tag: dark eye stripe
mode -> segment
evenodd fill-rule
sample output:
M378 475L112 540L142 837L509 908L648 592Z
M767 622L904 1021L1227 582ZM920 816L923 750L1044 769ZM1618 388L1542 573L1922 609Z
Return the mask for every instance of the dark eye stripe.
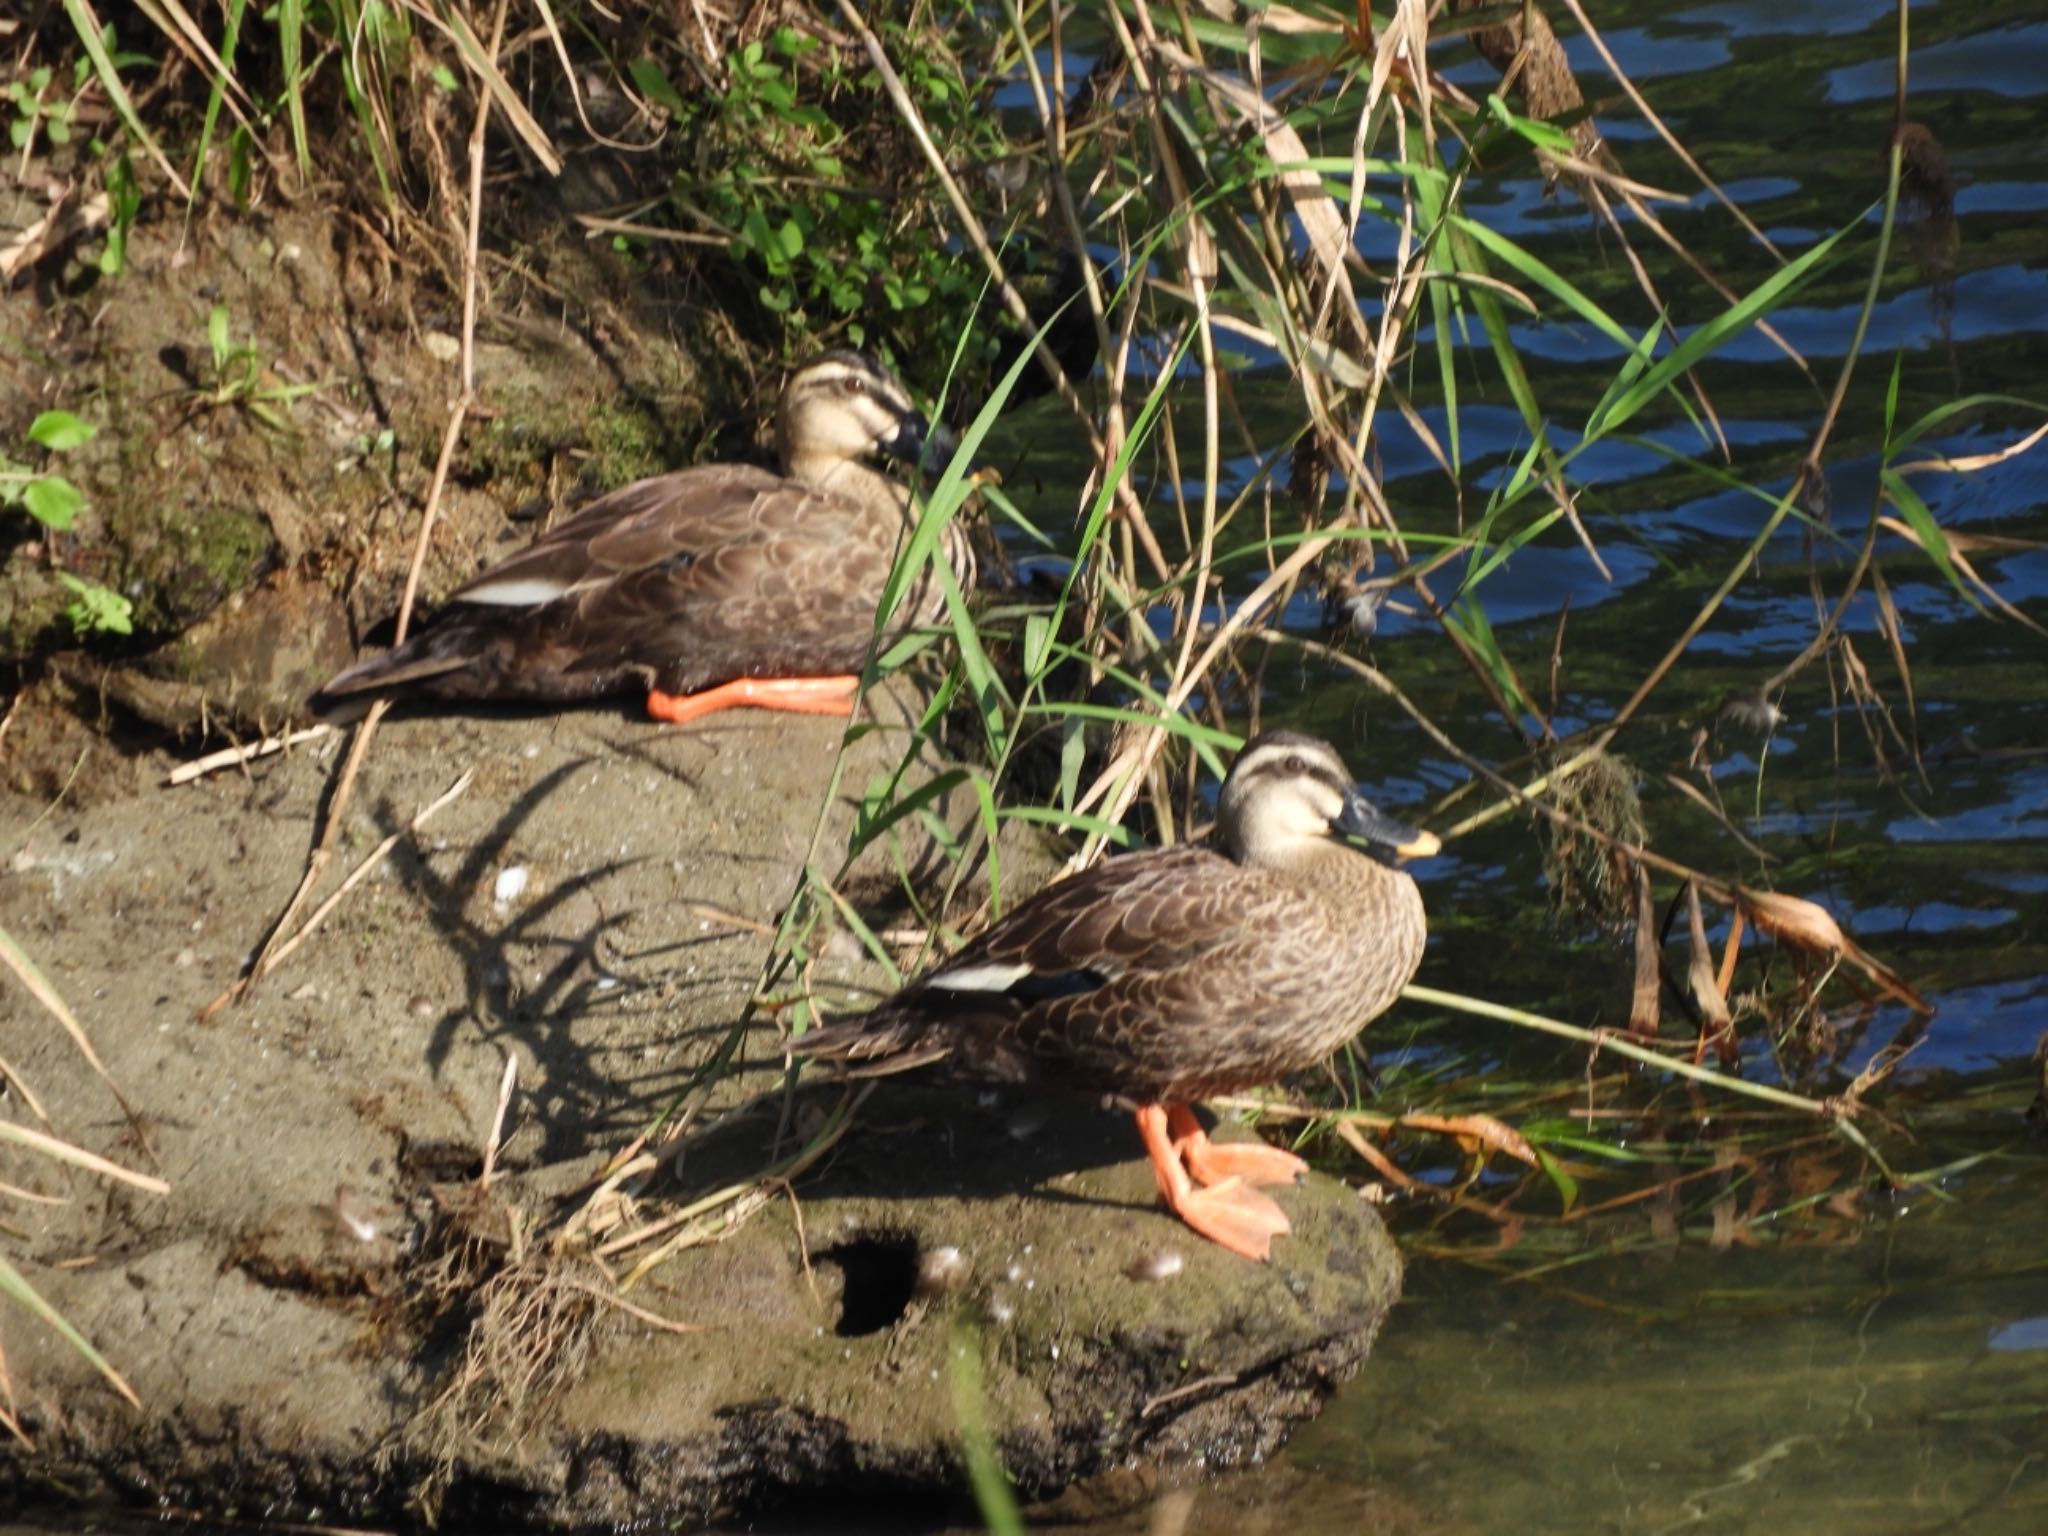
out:
M1332 760L1323 754L1312 754L1290 745L1273 744L1264 748L1246 764L1242 763L1233 775L1242 783L1264 780L1312 779L1347 796L1355 787Z

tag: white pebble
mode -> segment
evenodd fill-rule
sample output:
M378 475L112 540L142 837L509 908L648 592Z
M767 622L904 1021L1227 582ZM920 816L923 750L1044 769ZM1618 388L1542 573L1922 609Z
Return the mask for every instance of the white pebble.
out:
M526 866L513 865L500 871L495 880L493 894L495 903L500 906L506 906L519 899L525 893L531 876Z

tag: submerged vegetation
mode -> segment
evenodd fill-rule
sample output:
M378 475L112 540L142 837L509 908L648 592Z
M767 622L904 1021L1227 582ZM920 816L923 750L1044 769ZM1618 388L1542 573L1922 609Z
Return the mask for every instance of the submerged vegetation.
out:
M1990 685L1941 699L1952 661L1915 641L1994 634L2013 665L2039 668L2045 634L1999 563L2034 546L1944 516L1951 489L2037 448L2042 405L1959 388L1947 349L1876 345L1879 311L1920 287L1945 327L1958 275L1955 196L1934 130L1904 115L1914 47L1897 6L1898 105L1834 123L1866 170L1855 200L1793 214L1728 189L1608 56L1597 10L1506 6L936 4L792 7L769 29L747 8L221 3L105 16L71 0L11 42L35 67L12 94L15 154L52 192L47 231L0 253L0 273L79 298L120 276L132 222L233 216L317 196L369 231L425 307L462 310L458 385L445 423L375 423L424 438L396 475L413 562L399 607L402 634L448 475L516 470L518 427L483 419L474 363L477 312L529 277L524 241L563 240L556 213L677 304L713 385L766 376L819 345L868 345L940 394L963 439L903 548L876 634L957 518L988 514L1016 579L985 596L949 591L952 626L874 655L868 685L921 668L929 699L894 776L829 787L792 833L812 850L749 1017L712 1050L646 1141L710 1134L744 1037L767 1017L794 1036L862 996L827 937L845 928L893 982L970 937L1013 900L1001 858L1020 833L1050 829L1075 866L1131 843L1199 836L1229 752L1266 724L1373 743L1402 802L1472 868L1545 869L1502 905L1549 914L1532 941L1586 958L1578 975L1496 964L1508 945L1432 894L1440 966L1331 1073L1234 1106L1350 1180L1382 1179L1405 1205L1415 1249L1533 1275L1687 1229L1719 1247L1857 1218L1863 1192L1937 1186L1915 1129L1942 1112L1893 1077L1941 1023L1920 944L1862 942L1828 910L1909 900L1873 811L1929 804L1946 765L2010 745L1957 743ZM624 1282L764 1203L847 1132L846 1104L764 1170L709 1197L652 1178L675 1157L626 1148L595 1194L542 1229ZM224 302L187 404L289 439L323 383L280 376ZM77 597L16 659L32 671L84 631L125 629L129 598L63 569L70 519L48 513L53 473L0 460L42 528L44 568ZM1769 424L1728 412L1734 355L1768 359ZM551 1287L517 1222L518 1266L497 1269L494 1316ZM1587 38L1621 94L1589 104L1550 23ZM585 448L619 475L646 467L648 436L627 417ZM1540 184L1575 238L1547 241L1502 190ZM471 1348L458 1395L516 1397L491 1349ZM905 872L900 892L853 891L852 870L884 858ZM1815 349L1802 309L1853 312L1846 336ZM1680 550L1657 519L1682 507L1717 534ZM0 440L59 448L45 424L0 416ZM583 1291L550 1318L550 1342L588 1325ZM989 1446L969 1435L975 1481L1002 1499ZM859 807L843 856L827 831L844 797ZM938 871L901 855L912 833L942 850ZM1612 1233L1599 1219L1641 1205L1655 1221ZM938 814L947 795L977 808L965 830ZM267 565L239 543L225 581ZM341 540L291 556L317 570ZM1736 643L1765 615L1769 647Z

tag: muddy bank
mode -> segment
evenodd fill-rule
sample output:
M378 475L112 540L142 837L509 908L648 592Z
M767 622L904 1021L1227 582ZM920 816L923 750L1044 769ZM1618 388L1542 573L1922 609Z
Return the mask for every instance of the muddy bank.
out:
M974 1353L1005 1464L1033 1494L1117 1467L1186 1471L1261 1458L1361 1360L1397 1286L1398 1265L1376 1217L1351 1192L1321 1180L1283 1196L1297 1229L1267 1269L1201 1244L1161 1213L1126 1117L929 1085L893 1085L868 1102L830 1155L726 1236L652 1264L625 1300L693 1332L674 1333L595 1299L647 1249L607 1261L546 1241L603 1169L716 1051L758 983L772 928L793 890L840 735L836 725L738 714L686 732L592 710L558 717L411 718L388 722L356 794L342 861L352 862L470 771L473 785L393 854L248 1001L199 1020L298 881L333 754L303 752L180 790L152 787L81 810L11 799L0 916L74 1006L137 1114L131 1125L50 1022L15 988L3 997L13 1061L57 1122L93 1149L171 1180L168 1198L113 1193L81 1174L15 1173L67 1203L22 1212L30 1278L116 1362L146 1403L138 1415L19 1311L0 1318L35 1449L16 1469L143 1504L379 1519L418 1518L424 1496L449 1519L570 1526L650 1518L692 1520L848 1480L896 1492L958 1485L958 1425L950 1351ZM765 1022L740 1047L752 1067L690 1133L666 1174L634 1184L633 1221L758 1175L776 1157L779 1095L734 1114L743 1092L776 1083L781 1042ZM828 847L860 788L903 752L900 722L856 744ZM520 1067L493 1191L476 1184L507 1056ZM843 936L819 944L821 979L881 981ZM842 1102L822 1083L787 1106L799 1141ZM1008 878L1036 879L1020 843Z

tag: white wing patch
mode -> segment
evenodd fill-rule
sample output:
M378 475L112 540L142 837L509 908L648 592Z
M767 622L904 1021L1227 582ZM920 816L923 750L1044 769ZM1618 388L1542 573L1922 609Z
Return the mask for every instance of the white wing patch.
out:
M948 991L1002 993L1033 973L1033 968L1027 963L991 963L940 972L927 978L927 986Z
M556 600L575 589L574 585L540 575L522 578L485 582L459 591L455 596L456 601L473 604L514 607L539 607Z

